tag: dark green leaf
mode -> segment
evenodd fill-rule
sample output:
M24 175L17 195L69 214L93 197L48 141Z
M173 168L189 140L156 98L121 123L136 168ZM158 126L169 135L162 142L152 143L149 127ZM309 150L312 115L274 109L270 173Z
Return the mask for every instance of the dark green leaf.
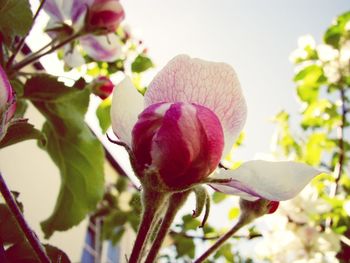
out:
M4 38L7 45L10 45L12 41L15 36L23 36L29 31L33 21L32 14L30 7L29 0L7 0L1 3L0 10L0 30Z
M12 215L6 204L0 204L0 235L1 239L4 244L12 244L20 242L26 239L23 233L19 227L15 219Z
M36 263L39 261L38 260L32 249L29 244L25 241L23 241L13 245L6 250L6 257L9 262L13 262L30 263Z
M47 137L47 144L45 148L53 160L60 170L62 181L60 190L56 205L53 214L45 221L41 225L46 236L49 237L55 230L65 230L79 223L87 214L95 209L97 204L103 196L104 184L103 170L104 156L103 148L100 142L91 132L85 123L84 118L89 102L89 89L81 90L67 87L53 78L44 75L32 78L25 84L25 96L31 99L36 108L45 116L47 120L43 127L43 131Z
M132 71L138 73L144 72L145 71L150 68L154 66L153 63L150 58L147 57L141 54L139 55L138 55L134 61L131 66Z
M102 133L106 133L106 132L111 125L110 108L111 110L111 100L108 98L101 102L96 111L96 115L99 121L100 126L102 131Z
M56 247L48 244L45 244L44 247L48 256L51 260L52 263L69 263L71 262L67 255L63 251Z
M33 101L55 102L73 100L77 95L77 89L73 87L71 88L64 85L64 83L57 81L57 78L45 74L41 74L30 79L26 82L24 90L24 97ZM82 107L82 112L85 112Z
M26 140L35 139L39 140L42 145L46 144L46 140L44 134L39 131L40 130L35 129L33 125L28 123L24 120L25 121L17 121L10 125L5 136L0 142L0 148L3 148Z

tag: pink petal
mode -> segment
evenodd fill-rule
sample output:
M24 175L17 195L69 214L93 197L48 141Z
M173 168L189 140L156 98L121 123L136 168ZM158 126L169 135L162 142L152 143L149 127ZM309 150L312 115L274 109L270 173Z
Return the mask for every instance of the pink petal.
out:
M213 111L219 118L225 134L225 147L224 154L228 153L245 122L247 112L246 105L237 76L232 67L224 63L220 63L210 62L195 58L193 59L185 55L179 55L169 62L156 76L151 83L145 95L145 100L146 106L160 102L184 102L195 103L206 107Z
M150 106L140 114L139 119L133 130L133 141L132 146L137 162L142 169L146 169L150 166L159 172L161 178L165 184L171 187L183 187L206 178L217 166L221 158L223 149L223 132L219 121L215 114L210 110L202 106L185 103L159 103Z
M321 173L321 172L306 164L294 162L269 162L260 160L258 161L250 161L245 163L235 170L224 170L212 177L214 178L227 179L231 179L231 181L227 183L217 184L210 184L216 190L224 193L238 195L248 200L255 200L259 198L275 201L281 201L290 199L294 197L317 175Z
M114 89L112 101L111 114L112 127L115 134L119 139L131 146L131 132L138 118L138 114L142 112L143 108L144 102L143 96L139 93L132 83L129 77L126 77L122 82L117 85Z
M80 43L88 55L95 60L100 61L112 62L119 58L122 52L121 47L120 40L115 34L111 33L112 34L104 35L100 36L90 35L80 38Z
M12 102L13 98L13 91L7 76L0 64L0 109L4 107L7 104Z

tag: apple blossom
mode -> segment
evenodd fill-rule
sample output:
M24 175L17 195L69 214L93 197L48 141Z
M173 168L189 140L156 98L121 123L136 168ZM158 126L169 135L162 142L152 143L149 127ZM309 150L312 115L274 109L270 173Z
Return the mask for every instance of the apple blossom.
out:
M115 32L120 23L124 18L125 14L123 8L119 2L119 0L95 0L91 6L90 9L89 17L88 21L89 25L92 29L104 29L108 32Z
M99 77L93 81L92 86L92 91L95 95L99 96L102 100L106 99L112 93L114 88L114 84L112 82L109 78L104 76L101 76Z
M16 109L16 106L14 92L12 88L5 72L1 66L0 64L0 140L2 139L6 132L10 121L13 117Z
M48 25L48 31L51 38L58 38L63 39L73 32L67 32L65 33L58 30L64 23L69 25L74 31L78 32L84 29L85 18L88 8L95 2L92 0L47 0L44 5L44 9L50 17ZM99 61L114 62L121 54L121 46L119 38L116 34L110 33L111 34L101 35L87 34L79 38L79 42L82 48L89 56L95 60ZM65 52L64 60L69 66L74 67L82 65L84 61L79 49L71 43L64 46L64 54Z
M304 164L291 162L276 162L254 161L247 162L237 169L221 171L212 173L219 162L229 151L244 125L247 111L246 105L237 76L232 67L224 63L216 63L181 55L171 60L155 77L149 86L143 98L127 77L114 89L111 112L112 126L114 132L118 138L132 149L141 181L144 175L150 175L151 184L159 181L169 188L179 190L190 186L195 183L209 183L215 190L230 194L235 194L251 201L262 199L277 201L288 199L293 197L316 175L320 172Z

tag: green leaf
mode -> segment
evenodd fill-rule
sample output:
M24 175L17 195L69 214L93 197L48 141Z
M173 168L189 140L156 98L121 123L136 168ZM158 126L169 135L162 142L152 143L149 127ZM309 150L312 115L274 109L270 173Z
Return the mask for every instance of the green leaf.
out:
M219 192L214 192L212 196L212 199L215 204L217 204L221 202L227 198L228 196L226 194Z
M109 98L107 98L101 102L96 111L96 115L99 121L100 126L103 134L105 134L108 129L111 125L111 119L110 115L111 105L111 99Z
M30 8L30 4L28 0L7 0L1 4L0 9L0 29L1 33L4 38L6 44L10 45L12 41L15 36L23 36L29 31L33 21L32 13Z
M322 99L315 101L308 105L308 106L303 113L302 124L303 129L307 128L312 127L310 128L327 127L329 130L339 125L341 120L340 115L338 114L336 105L327 99Z
M194 230L198 228L201 224L199 220L195 219L190 215L186 215L182 217L183 222L183 226L184 230Z
M0 204L0 235L1 239L4 244L13 244L25 240L25 237L23 233L19 227L15 219L6 204Z
M240 209L237 207L233 207L235 208L231 208L229 211L228 216L229 220L233 220L233 219L237 218L240 212Z
M71 262L66 253L61 250L58 248L49 244L45 244L44 247L48 256L51 260L51 262L64 263L69 263Z
M154 66L153 63L151 59L141 54L139 55L138 55L134 61L131 66L132 72L139 73L143 72L150 68Z
M332 141L327 139L327 135L324 133L314 133L310 135L306 144L304 160L307 163L314 166L318 166L320 164L323 151L327 150L331 150L332 148L336 146L336 143Z
M299 97L302 101L306 101L308 102L316 100L318 98L319 88L321 85L325 83L326 79L324 75L323 70L320 66L314 64L306 67L301 70L295 75L294 80L298 85L299 85L297 89L297 93Z
M40 130L35 129L33 125L24 120L25 121L18 121L11 124L8 128L7 132L5 136L0 142L0 149L26 140L35 139L39 140L39 141L43 146L46 142L46 140L44 134L39 131Z
M195 245L193 239L187 238L180 235L175 235L173 236L174 240L174 244L177 251L177 255L176 257L178 258L186 256L193 259L195 255Z
M233 250L231 244L229 243L227 243L222 246L221 246L214 256L215 259L219 259L217 258L223 257L227 260L231 262L233 261L234 255L232 251Z
M74 87L71 88L64 85L64 83L60 82L56 78L46 74L40 74L28 80L25 85L24 90L24 95L23 93L24 98L28 99L34 102L37 101L42 101L55 103L55 102L59 103L61 100L64 104L65 101L72 100L77 96L79 90L81 90L80 85L78 89ZM87 111L81 106L81 111L85 113ZM87 107L87 103L85 106Z
M324 36L324 40L327 44L331 45L336 48L339 48L341 38L345 35L346 32L345 27L348 21L350 21L350 12L346 12L338 17L335 22L332 26L328 28Z
M102 199L104 188L104 181L103 172L104 154L102 145L99 141L92 133L84 121L84 117L89 103L89 89L79 90L74 88L70 88L59 82L54 77L43 75L31 78L26 84L24 93L25 97L30 98L37 109L46 117L46 121L43 127L43 131L47 137L47 143L45 149L49 154L59 169L62 180L58 198L53 213L48 219L41 223L42 228L47 238L51 236L54 231L59 230L66 230L79 223L87 214L95 209L97 204Z

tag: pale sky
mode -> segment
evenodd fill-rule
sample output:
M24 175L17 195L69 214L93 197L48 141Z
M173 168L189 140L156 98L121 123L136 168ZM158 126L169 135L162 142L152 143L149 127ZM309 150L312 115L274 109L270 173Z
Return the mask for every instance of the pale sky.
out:
M179 0L175 1L165 0L130 0L121 2L125 8L127 22L144 41L149 50L149 54L160 68L176 55L182 53L208 60L225 62L231 64L235 68L241 83L248 105L248 119L245 127L246 135L245 146L239 153L238 159L252 159L257 152L269 152L271 138L275 127L269 122L270 118L282 109L286 109L290 112L296 114L299 109L292 80L294 69L288 58L290 54L297 46L297 40L299 36L307 34L313 35L318 43L322 40L322 35L333 19L350 8L349 1L333 0L295 0L291 1L271 0L266 1L258 0L245 1L241 0Z

